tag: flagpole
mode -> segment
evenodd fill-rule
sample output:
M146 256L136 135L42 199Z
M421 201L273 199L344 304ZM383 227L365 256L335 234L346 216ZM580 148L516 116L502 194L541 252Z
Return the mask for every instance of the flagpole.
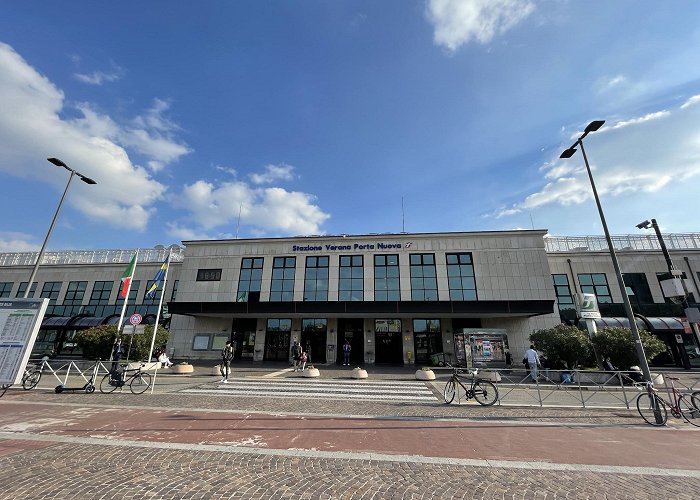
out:
M121 330L127 304L133 280L138 259L138 255L139 249L137 249L135 254L134 267L127 287L126 294L120 316L118 324L117 332L117 336L119 336Z
M167 282L167 278L171 261L172 251L172 247L168 255L164 278L163 281L161 297L159 302L159 306L157 312L156 319L153 331L152 340L147 361L150 362L153 354L154 345L162 307L163 300L165 295L165 291Z

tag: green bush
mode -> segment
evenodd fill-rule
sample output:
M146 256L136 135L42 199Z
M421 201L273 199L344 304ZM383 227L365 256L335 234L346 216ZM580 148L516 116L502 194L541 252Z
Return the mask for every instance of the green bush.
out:
M630 329L619 327L612 327L599 330L592 340L602 357L610 356L612 364L623 370L627 370L630 366L639 365L639 361ZM647 362L666 350L666 345L662 340L646 331L639 331L647 360Z
M543 353L553 368L564 368L557 365L560 360L566 362L567 366L572 369L582 364L588 363L592 356L592 345L587 333L574 326L564 325L559 325L553 328L537 330L530 335L530 341L535 345L536 349Z
M112 349L117 333L117 329L116 325L100 325L76 332L76 341L83 351L83 357L89 359L110 359ZM150 348L153 332L153 326L146 324L143 334L134 335L129 354L129 360L146 360ZM159 327L157 331L156 338L154 345L154 350L166 344L169 338L169 331L163 327ZM122 341L124 348L124 358L125 360L131 339L131 335L122 335Z

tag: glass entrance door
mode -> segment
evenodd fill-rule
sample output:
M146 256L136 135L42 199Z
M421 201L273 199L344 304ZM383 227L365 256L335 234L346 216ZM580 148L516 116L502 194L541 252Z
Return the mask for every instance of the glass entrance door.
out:
M350 342L351 347L350 362L351 365L358 366L364 362L364 338L363 329L364 319L338 319L339 326L338 331L336 351L337 356L336 363L343 365L343 346L346 339Z

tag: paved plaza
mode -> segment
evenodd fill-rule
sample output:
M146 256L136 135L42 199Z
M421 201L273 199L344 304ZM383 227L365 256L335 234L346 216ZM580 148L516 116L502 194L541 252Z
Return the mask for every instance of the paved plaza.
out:
M673 418L665 429L644 425L635 411L624 408L510 406L446 405L439 400L443 382L418 382L409 370L371 368L369 380L354 381L342 367L321 367L321 379L304 379L282 366L237 367L226 385L202 369L190 377L159 373L153 394L133 395L127 391L110 394L52 393L54 382L48 377L33 391L11 388L0 401L0 499L37 498L483 498L697 498L700 494L700 430Z

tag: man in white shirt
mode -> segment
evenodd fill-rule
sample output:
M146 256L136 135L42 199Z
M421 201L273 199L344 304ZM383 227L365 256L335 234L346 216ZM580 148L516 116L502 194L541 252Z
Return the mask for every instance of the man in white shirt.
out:
M534 345L530 345L530 347L525 353L525 359L526 357L530 368L530 374L533 381L536 382L538 377L538 369L540 366L540 361L539 356L537 352L534 348Z

